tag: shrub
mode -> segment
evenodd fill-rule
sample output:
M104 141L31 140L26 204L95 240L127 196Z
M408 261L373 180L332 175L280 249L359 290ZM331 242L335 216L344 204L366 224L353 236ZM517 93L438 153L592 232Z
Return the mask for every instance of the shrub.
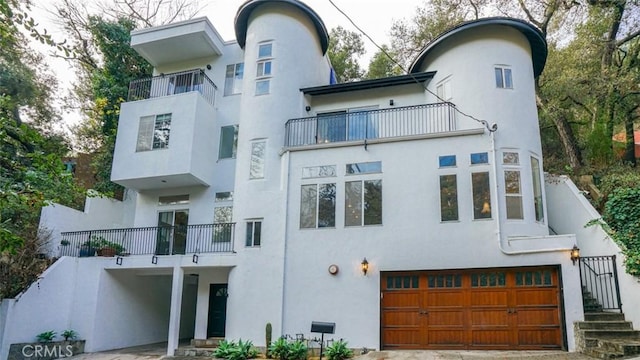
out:
M270 347L268 351L271 356L276 359L283 360L303 360L307 358L307 348L305 344L301 341L295 341L289 342L284 338L280 338L273 343Z
M353 352L347 347L347 342L343 341L344 340L340 340L334 343L325 349L325 354L329 360L342 360L350 358L353 356Z
M39 342L52 342L56 335L56 332L51 330L52 331L48 331L38 334L36 337Z
M240 339L237 343L233 341L228 341L224 340L219 343L218 347L214 350L213 355L214 357L229 360L243 360L255 358L258 356L259 352L253 346L252 342L248 341L244 342Z
M73 330L69 329L68 330L64 330L61 335L64 339L65 341L72 340L76 339L78 336L77 332Z

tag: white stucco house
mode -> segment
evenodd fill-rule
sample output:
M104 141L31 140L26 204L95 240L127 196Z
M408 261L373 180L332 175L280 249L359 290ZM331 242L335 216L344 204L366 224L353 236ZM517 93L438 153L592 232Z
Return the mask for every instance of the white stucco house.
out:
M234 41L224 41L207 19L201 18L132 32L131 46L154 66L155 77L132 82L128 101L122 104L111 179L127 188L124 201L89 199L84 213L53 205L42 213L42 228L52 229L60 259L21 297L0 303L0 345L28 341L43 330L75 329L86 341L87 352L168 341L167 354L173 354L181 339L243 338L263 347L266 323L272 323L274 336L302 334L309 339L312 320L335 323L334 339L344 338L355 349L576 349L573 323L584 318L580 268L570 253L576 244L584 255L613 255L620 251L596 228L582 228L596 213L568 179L560 178L545 183L535 95L534 80L544 69L548 49L540 30L523 21L509 18L487 18L464 23L440 35L423 49L405 76L336 84L327 54L328 30L313 9L296 0L248 0L237 10ZM626 317L640 321L640 304L622 288ZM116 248L117 256L105 257L101 247ZM621 273L621 284L638 285Z

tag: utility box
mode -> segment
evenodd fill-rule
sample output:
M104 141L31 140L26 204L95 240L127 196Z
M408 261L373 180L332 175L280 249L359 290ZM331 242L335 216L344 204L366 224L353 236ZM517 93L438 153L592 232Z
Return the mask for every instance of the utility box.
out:
M335 333L335 323L326 322L322 322L312 321L311 327L311 331L312 333L333 334Z

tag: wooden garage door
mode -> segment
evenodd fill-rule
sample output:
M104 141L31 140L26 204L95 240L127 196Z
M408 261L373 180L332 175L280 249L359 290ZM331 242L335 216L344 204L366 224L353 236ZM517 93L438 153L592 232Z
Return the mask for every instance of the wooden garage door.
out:
M538 349L562 349L562 336L559 282L557 269L553 267L505 269L383 273L381 277L381 325L382 347L386 349Z

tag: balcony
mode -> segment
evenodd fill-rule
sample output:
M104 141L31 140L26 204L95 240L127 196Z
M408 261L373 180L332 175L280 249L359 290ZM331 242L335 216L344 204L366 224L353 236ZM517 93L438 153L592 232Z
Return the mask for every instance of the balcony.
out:
M431 134L437 134L457 131L456 110L452 103L436 103L367 111L347 112L336 112L310 117L288 120L285 126L285 147L291 148L324 144L380 139L401 138Z
M127 101L135 101L173 95L195 91L200 93L209 104L215 106L215 99L217 88L213 81L200 69L195 69L186 71L168 74L162 74L158 76L143 79L135 80L130 83Z
M61 233L60 256L70 256L74 257L148 255L177 255L211 253L234 253L234 240L235 223L223 223L221 224L207 224L180 226L151 227L65 232Z

